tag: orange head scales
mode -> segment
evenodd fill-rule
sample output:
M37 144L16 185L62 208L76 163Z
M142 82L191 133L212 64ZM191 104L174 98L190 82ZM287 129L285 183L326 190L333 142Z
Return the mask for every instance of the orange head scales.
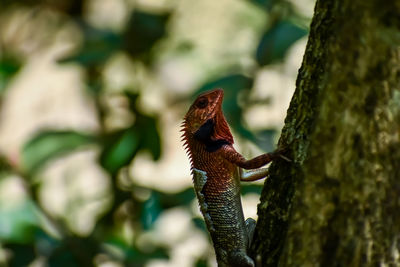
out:
M202 147L209 152L213 152L219 149L223 145L227 144L232 145L234 141L227 122L222 111L222 104L224 93L222 89L214 89L216 90L208 91L198 96L194 102L190 107L184 118L182 125L182 133L183 131L182 139L185 143L184 145L188 151L190 156L194 153L193 148L197 143L201 145L195 147Z

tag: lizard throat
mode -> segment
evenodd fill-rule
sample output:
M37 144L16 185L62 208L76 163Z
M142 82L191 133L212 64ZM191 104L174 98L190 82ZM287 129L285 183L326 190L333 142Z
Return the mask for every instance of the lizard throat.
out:
M196 140L204 144L207 152L214 152L221 148L224 145L230 144L231 143L227 140L223 139L214 139L213 136L215 132L215 124L213 120L209 119L195 132L194 137Z

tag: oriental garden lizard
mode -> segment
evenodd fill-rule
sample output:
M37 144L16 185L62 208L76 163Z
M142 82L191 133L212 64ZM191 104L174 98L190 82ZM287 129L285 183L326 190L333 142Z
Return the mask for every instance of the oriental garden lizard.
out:
M182 126L182 139L190 160L194 186L198 201L215 249L218 266L255 266L254 262L247 253L255 226L255 219L244 220L240 196L240 181L252 181L264 178L268 175L268 168L260 168L278 157L286 158L280 154L281 150L261 155L252 159L247 160L233 148L234 140L222 111L223 89L217 89L199 95L185 116Z

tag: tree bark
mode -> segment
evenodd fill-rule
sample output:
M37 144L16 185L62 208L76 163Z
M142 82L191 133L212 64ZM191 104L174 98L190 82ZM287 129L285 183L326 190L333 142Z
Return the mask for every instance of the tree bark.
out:
M400 266L400 24L400 0L381 1L375 0L317 0L304 58L296 83L296 90L291 102L279 144L288 147L288 154L294 162L277 161L270 166L271 175L265 183L258 209L259 219L251 253L258 263L265 266Z

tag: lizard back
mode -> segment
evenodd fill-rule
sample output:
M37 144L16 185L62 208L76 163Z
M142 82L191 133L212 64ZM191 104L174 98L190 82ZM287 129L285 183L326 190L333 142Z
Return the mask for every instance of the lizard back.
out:
M200 208L211 236L214 246L219 266L234 266L228 262L237 254L246 255L248 243L248 238L242 208L240 196L240 182L237 167L230 163L218 157L218 152L214 152L216 157L211 157L208 167L194 165L193 174L194 187L199 201ZM245 267L250 265L241 265Z

